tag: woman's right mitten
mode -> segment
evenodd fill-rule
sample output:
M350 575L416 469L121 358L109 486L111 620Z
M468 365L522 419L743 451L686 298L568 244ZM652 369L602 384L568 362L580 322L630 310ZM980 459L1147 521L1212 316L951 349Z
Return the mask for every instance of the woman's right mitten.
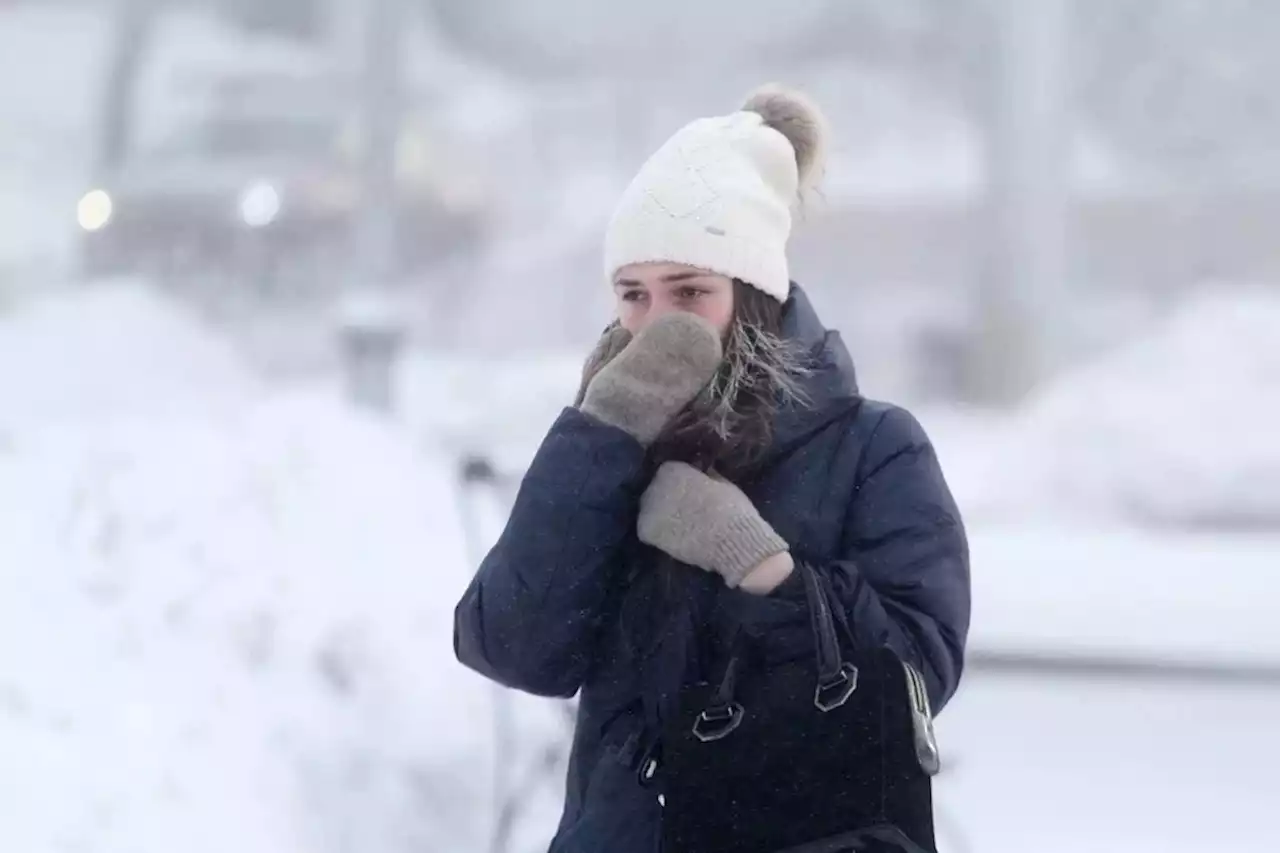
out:
M654 441L668 423L712 380L722 360L722 348L719 336L714 327L698 316L687 312L674 312L657 318L647 326L615 357L597 372L588 385L580 409L600 420L626 431L646 447Z

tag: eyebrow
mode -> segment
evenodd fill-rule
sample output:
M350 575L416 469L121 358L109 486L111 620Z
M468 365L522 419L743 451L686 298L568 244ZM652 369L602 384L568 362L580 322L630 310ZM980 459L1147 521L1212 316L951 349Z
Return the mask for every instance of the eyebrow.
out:
M692 271L683 271L671 273L660 278L660 281L664 283L672 283L707 277L710 273L694 270ZM629 288L642 287L642 282L632 279L620 279L615 283L615 287Z

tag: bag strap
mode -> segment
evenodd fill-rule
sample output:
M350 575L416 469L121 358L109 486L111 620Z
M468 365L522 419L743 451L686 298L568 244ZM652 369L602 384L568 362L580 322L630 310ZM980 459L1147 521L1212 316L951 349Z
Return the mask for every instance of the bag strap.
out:
M857 687L858 670L853 664L842 659L835 623L829 601L813 567L803 561L797 561L794 569L802 574L814 640L817 680L813 703L823 713L829 712L845 704ZM740 620L730 616L733 620L728 658L722 677L708 705L695 720L693 732L700 741L708 742L724 738L739 726L746 710L735 698L736 686L744 655L743 636Z
M837 677L843 667L836 630L829 599L818 578L815 570L808 563L798 562L795 567L804 581L812 631L814 636L818 672L820 679L827 681Z

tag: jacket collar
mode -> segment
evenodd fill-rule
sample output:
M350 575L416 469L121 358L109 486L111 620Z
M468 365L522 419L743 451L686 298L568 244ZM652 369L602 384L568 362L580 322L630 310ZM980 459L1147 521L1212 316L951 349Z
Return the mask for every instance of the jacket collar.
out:
M782 338L797 343L803 349L810 372L803 377L801 385L806 399L787 403L779 412L775 424L774 448L770 455L781 453L804 441L814 432L843 415L861 401L853 360L838 331L827 329L821 321L803 288L793 282L788 299L784 305L781 330Z

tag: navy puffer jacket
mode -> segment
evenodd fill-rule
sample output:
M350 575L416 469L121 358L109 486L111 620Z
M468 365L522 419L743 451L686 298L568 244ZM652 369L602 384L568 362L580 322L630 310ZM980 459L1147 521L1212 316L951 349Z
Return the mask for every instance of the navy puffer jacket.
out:
M553 425L526 473L505 530L482 564L456 609L455 648L459 661L499 683L534 694L568 698L581 691L563 815L552 853L656 853L661 806L637 781L633 747L645 726L645 703L674 692L696 667L694 660L657 656L641 679L636 643L625 625L636 573L663 558L635 538L638 504L649 472L644 449L626 433L567 408ZM942 709L960 680L970 613L968 548L962 523L928 438L915 418L902 408L861 398L848 352L837 333L823 328L801 288L794 286L784 310L783 333L815 355L817 369L805 379L808 404L779 413L774 443L757 475L739 484L799 559L814 566L857 642L871 646L888 645L923 672L934 709ZM717 594L770 656L807 655L812 644L802 581L795 574L767 597L719 587Z

